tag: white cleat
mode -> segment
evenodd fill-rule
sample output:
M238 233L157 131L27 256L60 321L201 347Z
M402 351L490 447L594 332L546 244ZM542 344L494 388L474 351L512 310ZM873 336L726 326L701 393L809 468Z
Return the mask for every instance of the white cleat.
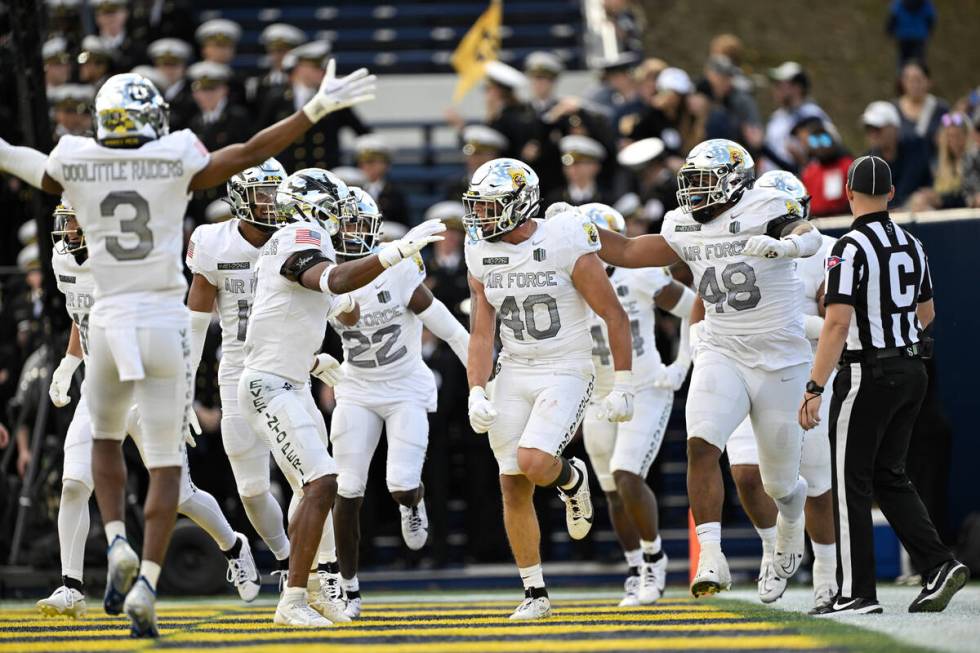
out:
M569 463L577 469L580 474L580 481L575 491L570 494L559 488L559 495L566 507L566 522L569 535L573 540L581 540L590 532L593 522L593 508L589 486L589 480L586 466L579 458L570 458Z
M640 585L640 577L636 575L631 575L626 578L624 585L624 597L618 605L621 607L638 607L640 603L638 594Z
M837 594L836 582L817 584L814 585L814 611L820 610L829 606L834 602Z
M722 552L711 553L701 550L697 572L691 587L691 593L696 598L712 595L731 588L731 578L727 560Z
M550 600L547 596L543 596L535 598L527 596L523 601L509 617L512 620L533 620L546 618L551 616L551 607Z
M156 593L145 577L140 576L134 584L125 599L123 609L131 621L131 638L159 638L155 608Z
M783 579L789 579L796 573L802 562L805 551L804 535L805 531L805 519L802 515L799 519L791 522L785 519L779 514L776 521L777 535L773 562L776 575Z
M37 601L36 606L44 616L63 616L71 618L80 618L86 616L87 608L84 595L77 589L61 586L54 591L50 597Z
M782 596L786 589L787 585L787 580L776 575L774 567L773 556L771 553L764 553L761 562L758 580L758 592L761 602L767 604L775 602Z
M345 613L349 620L353 620L358 618L361 616L362 608L362 599L359 597L348 598Z
M318 571L317 575L319 579L319 591L310 603L310 607L332 622L348 622L352 620L345 612L347 606L340 580L340 573L332 574L325 571Z
M401 529L404 541L409 549L414 550L420 550L425 544L428 538L428 530L429 524L424 499L422 499L415 507L399 506L401 517Z
M313 609L304 599L289 601L283 595L277 606L274 618L275 625L312 628L332 626L332 622Z
M661 558L657 561L652 563L642 562L640 569L640 581L638 593L639 605L649 605L654 603L662 597L665 588L666 580L667 564L668 560L666 554L662 554Z
M107 567L108 565L106 588L104 598L104 608L106 613L112 615L122 614L123 604L139 572L140 559L124 537L116 536L107 551Z
M228 560L227 581L235 586L242 600L249 602L253 601L259 593L261 585L260 577L247 539L243 534L236 532L236 536L241 543L241 547L238 557Z

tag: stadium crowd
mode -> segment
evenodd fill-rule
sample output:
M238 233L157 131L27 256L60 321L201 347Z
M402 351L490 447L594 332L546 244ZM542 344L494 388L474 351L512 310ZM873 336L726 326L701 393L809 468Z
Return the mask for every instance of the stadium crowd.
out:
M724 138L743 143L758 164L758 173L781 168L799 175L809 192L811 217L838 215L846 211L845 174L854 156L871 151L890 163L896 188L894 209L980 207L980 89L947 99L933 95L924 44L927 36L894 6L889 24L901 55L895 96L870 103L860 117L866 142L854 153L844 144L835 124L856 116L829 116L811 90L811 77L803 66L791 60L769 70L766 78L743 71L744 43L735 34L716 35L700 70L683 70L660 58L640 56L640 23L630 10L615 14L624 53L600 65L596 86L579 96L558 96L555 87L565 72L562 59L551 52L534 52L516 67L500 62L488 63L483 91L485 119L470 125L450 109L445 121L458 132L463 162L458 174L443 183L444 198L422 214L412 213L406 191L386 178L394 157L392 145L352 108L331 115L278 157L288 171L306 167L325 167L376 196L391 235L432 216L445 219L452 229L428 254L428 286L464 322L469 294L464 273L461 190L476 167L501 155L523 159L539 173L544 204L606 202L626 216L628 234L657 233L664 214L677 206L675 174L691 147L705 139ZM249 72L235 65L240 26L222 18L195 25L190 1L150 3L121 0L47 0L48 31L42 52L54 142L65 134L90 134L92 100L100 85L112 74L134 70L154 82L171 106L171 131L190 127L210 151L241 140L301 108L319 87L331 45L310 40L299 26L273 23L262 34L265 69ZM37 370L49 355L42 313L42 276L34 223L22 200L28 191L13 177L3 177L0 204L8 214L0 247L6 263L15 260L18 270L3 268L0 320L0 404L8 408L0 420L12 427L8 474L23 476L32 462L30 432L45 393ZM495 483L496 469L483 440L472 436L466 418L466 384L449 348L427 334L424 352L440 383L439 410L431 419L431 441L426 475L436 563L450 562L446 539L449 497L461 497L477 509L466 512L466 532L482 534L467 550L478 561L507 556L503 534L480 529L499 508L479 501L480 488ZM191 455L191 467L211 465L212 473L197 476L197 483L220 498L235 525L246 525L218 438L204 436ZM221 420L215 368L220 355L216 323L197 380L197 411L205 434L216 434ZM19 142L10 52L3 53L0 137ZM197 193L186 220L187 237L196 225L231 216L218 190ZM389 524L376 525L369 491L363 526L367 533L398 529L395 512ZM677 327L665 319L661 347L671 350ZM334 406L331 388L319 388L320 408L327 414ZM352 153L342 151L340 133L347 129L357 136ZM767 117L759 111L759 97L770 92L775 110ZM55 410L54 425L67 425L68 409ZM327 351L340 352L336 336L327 335ZM469 480L448 492L456 474Z

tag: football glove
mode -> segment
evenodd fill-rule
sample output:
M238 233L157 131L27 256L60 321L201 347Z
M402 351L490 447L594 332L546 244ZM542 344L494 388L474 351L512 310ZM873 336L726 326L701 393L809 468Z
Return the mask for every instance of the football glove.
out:
M473 430L477 433L486 433L491 427L495 421L498 414L492 403L487 396L483 387L475 386L470 391L468 403L468 411L470 423Z
M679 358L669 365L662 367L654 383L654 387L675 391L679 390L686 379L690 364L690 360Z
M748 239L742 251L744 255L770 259L781 258L794 258L800 256L800 248L797 242L792 238L786 238L778 239L765 235L757 235Z
M361 68L342 78L335 78L335 60L331 59L327 65L325 75L317 92L304 106L302 110L312 123L316 123L330 113L374 99L375 88L377 79L375 75L370 75L366 68Z
M615 371L615 379L613 389L600 401L598 412L599 418L612 422L625 422L631 420L634 412L634 394L631 370Z
M438 235L446 230L446 225L438 219L430 219L409 230L402 238L385 244L378 253L379 260L384 268L388 268L405 259L412 257L430 243L443 240L443 236Z
M330 355L325 353L321 353L315 356L313 366L310 372L311 375L317 378L327 385L332 387L337 385L343 379L343 373L341 369L341 363Z
M328 313L328 318L333 318L341 314L354 310L357 305L352 293L345 293L335 297Z
M53 404L57 407L63 407L67 405L72 401L69 392L74 372L82 362L82 359L71 354L66 354L57 367L52 373L49 390L49 395Z

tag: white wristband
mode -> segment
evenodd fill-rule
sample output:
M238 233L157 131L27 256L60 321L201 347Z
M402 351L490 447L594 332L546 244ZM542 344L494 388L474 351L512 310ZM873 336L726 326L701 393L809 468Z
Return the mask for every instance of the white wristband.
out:
M614 389L626 389L631 390L633 386L633 374L631 370L617 370L614 374Z
M329 275L331 271L335 266L330 264L322 273L319 279L319 287L322 293L329 295L334 295L335 293L330 289L329 284Z
M487 394L483 386L475 386L470 389L469 396L471 398L475 396L478 396L484 399L487 399Z
M674 307L668 309L668 312L682 319L689 319L696 297L695 293L689 288L685 286L681 295Z

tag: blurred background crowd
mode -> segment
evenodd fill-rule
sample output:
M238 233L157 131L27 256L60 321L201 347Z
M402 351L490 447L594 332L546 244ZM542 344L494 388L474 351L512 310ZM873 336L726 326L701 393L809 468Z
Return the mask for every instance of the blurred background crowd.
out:
M980 206L980 93L976 77L940 89L934 86L930 62L938 10L927 0L877 2L877 22L866 29L890 49L880 51L894 79L894 91L867 104L858 114L834 115L804 51L761 67L752 31L727 32L723 20L705 50L678 63L645 36L669 9L659 2L566 1L507 4L502 59L487 64L476 114L449 107L449 96L432 96L423 147L408 153L397 131L407 125L375 123L355 109L332 114L278 157L288 171L315 166L329 169L378 198L388 238L425 218L440 217L452 226L446 239L429 252L427 285L465 323L468 292L464 273L461 193L472 171L489 159L508 155L529 162L540 175L544 202L609 202L626 217L629 235L657 232L665 213L677 206L675 174L691 147L704 139L725 138L741 142L754 156L758 173L781 168L799 175L811 195L810 212L815 219L846 213L845 173L853 157L872 151L890 163L896 181L895 211ZM171 105L171 130L191 128L210 151L242 140L300 108L320 84L327 59L335 55L342 74L366 63L386 83L386 73L446 70L438 55L423 65L390 44L393 38L412 38L409 30L310 29L362 10L371 21L393 21L425 10L424 3L282 3L295 11L263 9L259 3L176 0L45 0L39 8L46 28L41 51L53 142L65 134L91 134L92 101L102 82L114 73L136 71L153 80ZM16 496L31 465L40 508L31 520L50 521L59 482L59 450L71 409L44 409L47 426L38 435L34 427L47 394L39 370L62 353L63 333L45 322L38 232L19 181L5 176L0 184L0 263L0 418L11 430L11 445L0 453L2 531L16 510ZM434 536L430 549L408 558L409 565L508 560L494 497L496 470L488 446L467 427L465 374L450 351L427 335L424 354L440 380L439 411L431 416L431 439L425 479ZM215 368L221 353L215 324L197 381L197 407L204 434L190 456L195 482L218 497L236 528L249 532L217 434L220 418ZM377 454L364 517L365 564L404 564L406 555L397 549L397 511L385 503L382 447ZM9 15L0 1L0 137L22 143ZM185 221L188 236L196 225L230 217L218 189L196 194ZM547 39L520 27L537 12L572 12L576 17L548 18ZM459 38L468 25L439 27L441 15L425 20L427 39ZM575 546L553 539L554 545L572 557L593 556L592 542ZM675 326L665 318L659 346L670 351ZM327 416L333 407L331 390L317 387L320 406ZM585 47L598 19L605 47ZM469 24L486 3L465 2ZM57 551L39 546L33 555L53 562ZM566 76L575 77L575 94L561 91ZM339 342L327 333L326 350L339 354ZM450 134L448 142L429 138L435 129ZM669 485L658 465L654 485ZM11 544L0 534L0 559ZM55 542L51 527L38 540Z

